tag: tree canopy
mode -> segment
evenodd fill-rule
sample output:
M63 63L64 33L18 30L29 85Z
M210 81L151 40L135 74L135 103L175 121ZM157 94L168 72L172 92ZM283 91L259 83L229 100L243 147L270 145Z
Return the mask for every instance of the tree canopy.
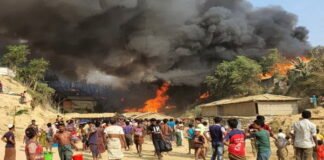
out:
M243 95L256 94L261 92L260 81L258 75L262 73L261 66L255 61L244 56L238 56L235 60L231 61L225 61L219 64L216 68L213 74L209 76L207 76L205 81L207 85L211 91L214 96L221 98L230 96Z
M10 45L6 48L7 50L3 57L2 58L2 64L6 65L11 69L16 72L17 71L17 67L21 66L23 63L27 62L27 55L30 54L30 51L27 45Z

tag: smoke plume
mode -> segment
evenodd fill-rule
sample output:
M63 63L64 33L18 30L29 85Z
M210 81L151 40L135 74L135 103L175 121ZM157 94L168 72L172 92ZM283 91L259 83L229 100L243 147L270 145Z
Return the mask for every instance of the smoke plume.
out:
M51 69L68 78L83 79L90 83L109 84L119 87L132 83L149 82L162 79L170 82L175 85L198 85L218 62L231 59L238 55L245 55L253 58L257 58L265 54L266 50L270 48L278 48L287 56L292 56L303 53L310 46L307 42L307 29L296 25L297 21L296 15L288 12L279 7L255 8L246 0L67 0L0 0L0 35L14 39L26 39L37 55L50 60Z

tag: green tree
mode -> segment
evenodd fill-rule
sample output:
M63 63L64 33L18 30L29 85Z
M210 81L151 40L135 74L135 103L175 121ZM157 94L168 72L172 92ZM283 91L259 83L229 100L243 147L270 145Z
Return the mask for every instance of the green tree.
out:
M22 69L22 76L21 76L30 87L33 87L33 90L36 90L38 81L43 80L46 71L47 71L49 64L49 62L42 58L38 59L34 59L30 61L26 67Z
M20 67L23 63L27 62L27 55L30 54L30 51L27 45L10 45L7 47L7 51L2 58L2 64L6 65L11 69L16 72L17 72L18 67Z
M263 56L259 63L261 65L262 69L262 73L267 73L273 70L274 64L281 62L283 59L284 61L284 59L278 50L279 49L272 49L268 50L268 52L266 56Z
M261 66L255 61L246 57L242 56L238 56L235 60L231 61L225 61L217 66L215 72L211 75L206 77L205 81L210 90L214 96L218 98L222 98L230 96L258 94L262 91L260 84L260 81L258 75L261 74Z

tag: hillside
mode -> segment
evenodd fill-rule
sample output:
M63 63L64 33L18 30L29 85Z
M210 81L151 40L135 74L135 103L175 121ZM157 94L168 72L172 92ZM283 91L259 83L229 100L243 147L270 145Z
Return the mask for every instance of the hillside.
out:
M23 85L9 77L4 76L0 76L0 81L2 82L4 89L4 93L0 93L0 115L1 119L0 124L0 135L7 131L7 124L13 123L15 114L16 112L16 126L17 134L18 138L22 138L23 131L29 124L32 119L35 119L40 126L46 124L45 120L54 119L57 113L48 110L44 107L38 106L32 111L30 104L32 97L28 94L26 95L28 103L26 104L21 104L19 100L20 100L20 94L27 89Z

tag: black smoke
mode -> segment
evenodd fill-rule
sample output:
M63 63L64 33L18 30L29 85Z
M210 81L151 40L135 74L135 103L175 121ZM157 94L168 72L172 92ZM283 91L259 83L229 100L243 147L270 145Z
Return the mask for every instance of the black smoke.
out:
M125 87L129 84L162 80L170 81L174 85L187 85L196 86L200 84L204 78L216 64L225 59L231 59L238 55L246 55L253 58L258 58L265 54L266 50L272 48L278 48L287 56L292 56L303 53L309 46L307 39L308 30L303 27L297 26L297 16L278 7L254 8L248 1L242 0L68 0L0 0L0 35L7 38L27 40L35 52L34 56L43 57L50 60L52 70L64 77L85 80L90 83L111 85L118 88Z

